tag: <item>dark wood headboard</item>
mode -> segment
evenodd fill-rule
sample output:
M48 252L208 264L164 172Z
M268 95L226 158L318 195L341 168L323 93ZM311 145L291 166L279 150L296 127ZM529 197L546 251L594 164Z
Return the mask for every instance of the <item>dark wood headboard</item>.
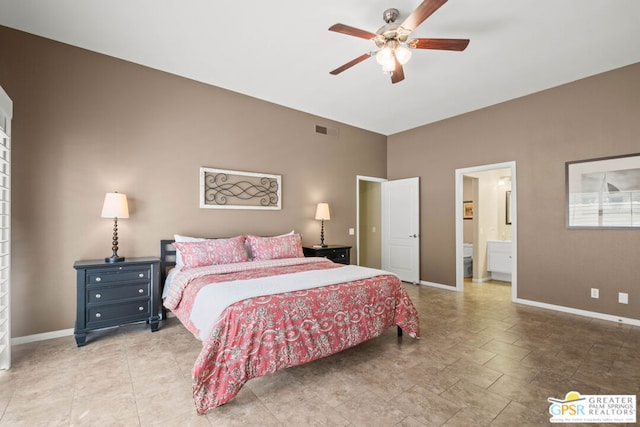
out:
M165 239L160 241L160 283L163 288L167 275L171 268L175 267L176 263L176 252L175 248L172 244L176 241L172 239Z

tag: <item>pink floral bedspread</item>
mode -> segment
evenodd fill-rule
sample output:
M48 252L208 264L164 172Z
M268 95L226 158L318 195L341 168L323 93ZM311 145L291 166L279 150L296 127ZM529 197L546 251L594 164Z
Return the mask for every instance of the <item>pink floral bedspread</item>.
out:
M418 314L399 279L393 275L382 275L371 278L310 289L247 299L227 307L215 324L192 370L194 403L199 414L230 401L248 380L273 373L280 369L306 363L341 351L378 336L391 326L397 325L411 337L418 338L420 334ZM198 290L210 283L269 276L317 269L340 268L341 266L330 261L307 258L308 263L288 265L286 261L270 266L253 269L248 266L237 266L240 271L212 274L200 272L181 273L175 277L179 284L172 296L173 284L165 303L197 338L198 331L189 320L189 314Z

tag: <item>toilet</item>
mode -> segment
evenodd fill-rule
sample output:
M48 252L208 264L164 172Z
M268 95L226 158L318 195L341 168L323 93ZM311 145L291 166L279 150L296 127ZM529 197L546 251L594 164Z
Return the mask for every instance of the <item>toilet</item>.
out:
M473 255L473 244L471 243L464 243L463 246L463 253L465 258L468 257L472 257Z
M471 278L473 275L473 243L463 243L464 266L464 278Z

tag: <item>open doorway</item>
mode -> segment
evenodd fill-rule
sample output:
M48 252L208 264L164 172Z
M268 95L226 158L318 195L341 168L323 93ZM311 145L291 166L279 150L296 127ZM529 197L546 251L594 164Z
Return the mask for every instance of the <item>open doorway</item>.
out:
M357 265L373 268L381 268L381 256L382 252L381 245L381 214L382 210L381 203L381 184L387 180L383 178L370 177L366 176L357 176L356 203L357 207L356 224L356 253Z
M515 161L461 169L457 169L455 177L456 188L456 291L464 291L465 277L469 275L465 270L465 251L468 257L469 244L465 245L465 216L476 215L478 220L474 222L473 263L473 271L474 281L480 281L498 275L498 280L511 280L512 302L517 299L517 200L516 167ZM481 200L465 200L465 176L473 179L472 194L477 198L484 194L484 209ZM508 267L495 270L510 270L508 275L500 276L501 273L487 271L491 266L486 262L492 258L494 266L497 261L503 261ZM504 258L488 257L488 250L495 251L496 248L503 251L499 255ZM500 188L508 179L509 189ZM487 219L488 214L482 215L489 211L494 217ZM466 191L467 199L470 190L468 185ZM485 209L490 204L494 211ZM501 226L502 222L508 223L507 227Z

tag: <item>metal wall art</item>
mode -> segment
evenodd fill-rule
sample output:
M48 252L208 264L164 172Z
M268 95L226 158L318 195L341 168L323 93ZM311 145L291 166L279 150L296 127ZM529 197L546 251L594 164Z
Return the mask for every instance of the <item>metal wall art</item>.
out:
M640 229L640 154L628 155L570 162L566 162L567 222L567 228L608 228L612 229L631 228Z
M250 209L281 210L281 175L275 175L200 167L200 207L216 209Z

